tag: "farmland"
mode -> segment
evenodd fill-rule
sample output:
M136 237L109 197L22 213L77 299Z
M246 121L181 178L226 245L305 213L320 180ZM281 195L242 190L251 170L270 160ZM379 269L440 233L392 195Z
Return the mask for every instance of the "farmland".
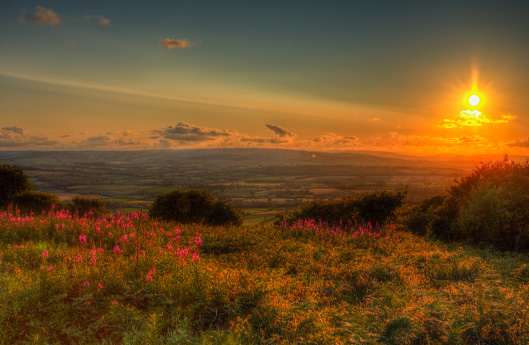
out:
M30 178L34 189L58 194L65 199L74 195L101 197L111 210L129 212L147 209L157 194L173 190L204 189L218 197L233 202L235 206L245 212L247 224L262 222L271 218L275 211L294 207L307 200L322 200L377 191L408 189L410 201L418 200L442 191L456 179L470 171L484 158L476 157L417 157L385 153L342 152L338 153L259 149L212 149L204 150L148 151L123 152L105 151L56 152L16 151L0 152L0 162L20 166Z

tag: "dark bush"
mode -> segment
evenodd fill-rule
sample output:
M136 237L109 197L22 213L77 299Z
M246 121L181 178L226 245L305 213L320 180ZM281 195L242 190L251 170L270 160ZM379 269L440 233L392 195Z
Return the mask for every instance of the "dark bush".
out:
M415 205L410 205L403 207L399 215L397 223L405 229L422 236L427 235L429 228L435 217L435 212L444 201L447 195L437 195L426 199Z
M473 243L492 245L499 249L510 250L529 250L529 163L515 163L506 156L503 161L485 164L474 170L472 174L464 178L454 186L449 189L448 195L441 205L434 211L433 220L430 225L431 233L439 238L447 240L467 240Z
M58 209L62 209L64 206L58 197L58 196L53 194L34 191L26 191L26 192L19 194L12 198L12 202L13 206L19 209L23 213L31 213L29 212L39 213L43 211L47 212L51 210L53 205Z
M391 192L385 191L376 193L335 200L325 201L310 201L293 210L286 214L280 212L276 217L278 223L284 222L291 223L299 219L309 219L320 220L323 222L336 225L340 223L346 224L352 221L366 222L376 223L380 225L384 223L393 216L397 208L401 207L407 194L406 191Z
M67 204L67 209L72 213L78 212L79 216L82 217L86 214L86 215L90 215L90 212L94 217L99 217L105 214L107 211L105 204L105 202L99 199L94 199L83 197L77 197L72 198L71 202Z
M207 192L198 190L180 191L176 190L168 193L162 194L157 196L149 211L151 217L170 221L170 220L186 224L193 223L217 226L230 225L234 225L238 226L242 224L242 214L232 205L226 201L217 199Z
M23 170L17 166L12 166L5 164L0 164L0 207L5 207L10 204L15 196L17 195L31 190L31 186L29 181Z

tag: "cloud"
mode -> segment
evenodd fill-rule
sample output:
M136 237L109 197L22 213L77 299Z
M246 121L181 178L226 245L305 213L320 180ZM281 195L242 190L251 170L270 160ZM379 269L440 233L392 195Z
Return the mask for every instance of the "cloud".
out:
M90 21L93 17L93 19L97 20L98 23L102 26L110 26L110 21L109 19L99 15L95 15L93 16L86 16L86 18Z
M529 148L529 138L525 138L523 139L517 139L513 141L507 143L507 146L514 147L520 147Z
M146 143L140 140L136 140L120 138L116 138L106 135L96 136L90 137L78 143L72 143L72 147L79 149L93 149L97 150L102 149L106 150L115 149L142 149L149 148L149 144Z
M369 119L369 121L374 122L378 122L382 121L381 119L377 117L372 117L374 118Z
M280 138L289 139L293 140L296 136L297 138L297 134L291 132L284 128L277 125L270 124L266 124L266 127L272 131Z
M186 39L184 39L180 40L167 38L159 42L164 46L169 49L180 48L186 48L194 46Z
M15 126L9 127L4 127L0 129L0 147L16 147L39 146L45 146L57 144L57 141L52 141L45 137L40 135L33 136L25 134L22 128Z
M444 119L442 124L437 125L437 127L448 129L454 128L471 127L479 127L484 125L482 124L501 124L508 123L516 118L516 116L508 114L501 115L499 119L494 120L487 117L477 110L466 110L460 112L458 120L448 119Z
M357 144L359 139L355 136L341 136L334 133L327 133L313 140L314 143L320 143L325 145L326 146L340 145L340 146L344 145L348 145Z
M13 127L3 127L2 130L7 132L11 132L22 135L23 133L23 129L16 126L11 126Z
M180 122L175 126L171 126L158 130L152 131L153 134L162 136L164 139L169 140L183 142L197 142L212 141L240 136L237 131L226 129L217 129L204 127L182 122Z
M56 26L62 23L62 20L53 10L44 8L40 6L36 6L35 10L36 10L35 14L31 15L26 15L24 10L19 17L20 22L32 21L42 25Z

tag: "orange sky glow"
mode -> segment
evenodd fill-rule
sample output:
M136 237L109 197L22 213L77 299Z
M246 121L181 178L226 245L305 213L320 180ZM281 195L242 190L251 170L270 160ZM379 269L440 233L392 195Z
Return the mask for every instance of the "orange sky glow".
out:
M315 2L302 8L290 4L280 9L230 4L223 8L207 10L218 15L214 19L192 4L174 11L176 18L143 4L126 11L116 12L114 7L97 1L86 8L62 1L50 6L28 0L3 6L0 22L0 77L0 150L121 150L246 147L322 150L370 150L430 154L444 153L529 155L528 81L529 75L526 21L520 14L525 6L518 3L488 4L471 16L447 3L443 5L388 2L386 14L367 4L341 4L323 9ZM141 14L145 18L140 27L131 19ZM416 20L438 14L445 13L433 21ZM479 97L479 103L473 106L468 101L473 94ZM380 27L368 26L370 20L381 22ZM319 23L325 32L321 33L312 23ZM407 24L415 18L415 26Z

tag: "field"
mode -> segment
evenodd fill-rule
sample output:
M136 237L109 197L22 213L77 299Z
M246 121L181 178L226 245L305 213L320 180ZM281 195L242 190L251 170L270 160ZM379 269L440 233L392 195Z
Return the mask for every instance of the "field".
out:
M529 257L509 252L501 253L457 244L449 245L397 231L393 225L379 228L354 223L340 228L308 221L289 226L256 225L237 228L214 228L158 222L143 214L112 214L100 219L83 218L63 212L52 211L35 217L6 212L0 213L0 325L0 343L5 344L281 344L527 344L529 340L528 299Z
M174 190L200 189L207 190L218 197L233 202L235 206L246 214L245 224L266 223L274 212L295 207L307 200L323 200L384 190L397 190L408 189L410 201L418 200L442 191L456 179L471 171L483 158L479 157L435 157L418 159L412 156L382 153L330 153L284 150L250 149L214 149L210 150L142 151L129 152L95 151L73 152L20 152L8 151L0 152L0 163L20 166L29 175L34 190L55 193L70 198L74 195L101 196L111 210L139 211L148 209L156 195Z

